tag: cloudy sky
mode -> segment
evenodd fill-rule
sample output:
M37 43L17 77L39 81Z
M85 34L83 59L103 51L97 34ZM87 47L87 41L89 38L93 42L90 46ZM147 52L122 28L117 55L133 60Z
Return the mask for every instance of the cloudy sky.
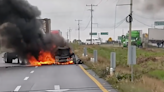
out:
M109 35L105 36L100 36L104 41L111 37L114 39L117 39L117 36L127 33L129 24L124 20L125 18L129 13L129 5L123 6L117 6L116 8L116 3L117 5L124 4L129 4L129 0L28 0L31 5L37 6L42 13L40 18L50 18L51 20L51 30L60 29L64 38L67 38L66 33L70 27L71 29L71 40L76 39L78 39L77 22L78 21L74 21L78 19L83 20L80 22L81 32L80 30L81 36L81 40L85 42L86 38L90 38L89 34L91 30L90 23L90 10L89 12L90 7L85 5L95 4L93 5L99 5L92 8L94 9L93 16L93 23L97 23L98 24L93 24L93 32L99 32L97 33L104 32L109 32ZM150 2L154 2L155 0L149 0L149 1L149 5L141 0L134 0L133 15L133 30L143 30L143 34L148 32L148 28L153 27L154 21L158 20L162 20L164 18L162 13L160 12L163 10L160 10L163 5L161 5L161 7L155 8L158 3L157 4L151 3ZM115 18L116 20L116 28L114 32L114 28ZM160 1L161 0L156 0L156 1ZM116 11L116 15L115 17L115 13ZM161 2L159 3L162 4ZM96 37L98 36L93 36Z

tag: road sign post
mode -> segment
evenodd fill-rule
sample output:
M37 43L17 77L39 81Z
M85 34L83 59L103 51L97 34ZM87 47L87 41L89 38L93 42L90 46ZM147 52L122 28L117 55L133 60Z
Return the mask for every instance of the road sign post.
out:
M93 52L94 56L94 62L97 62L97 50L94 50L94 54Z
M84 47L84 55L86 58L87 54L87 49L88 48Z
M130 47L129 48L128 61L128 65L131 65L131 80L133 83L133 65L137 64L136 63L136 46L132 46Z
M110 57L110 75L113 75L113 71L115 70L116 64L116 53L115 52L111 52Z

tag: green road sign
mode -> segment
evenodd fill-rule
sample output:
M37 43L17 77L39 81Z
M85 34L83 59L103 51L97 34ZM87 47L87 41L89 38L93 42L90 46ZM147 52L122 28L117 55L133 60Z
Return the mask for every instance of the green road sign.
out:
M108 32L101 32L101 35L108 35Z
M155 24L154 25L158 26L163 25L164 25L164 21L157 21L153 23Z
M92 33L92 35L97 35L97 33ZM90 34L91 36L91 33Z

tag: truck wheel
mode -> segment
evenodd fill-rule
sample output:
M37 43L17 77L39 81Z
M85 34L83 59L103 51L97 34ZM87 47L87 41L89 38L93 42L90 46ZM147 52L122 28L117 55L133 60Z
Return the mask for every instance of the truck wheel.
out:
M20 64L20 58L19 57L17 58L18 62L16 63Z
M7 63L7 53L5 53L3 57L5 63Z
M73 52L70 57L72 58L74 64L78 63L76 62L76 58Z
M73 59L73 63L76 64L77 64L75 56Z
M12 63L12 59L11 58L7 58L7 63Z
M12 59L9 57L8 57L7 53L5 53L3 58L4 58L5 63L12 63Z
M22 62L19 64L23 65L26 65L26 60L25 59L21 59Z

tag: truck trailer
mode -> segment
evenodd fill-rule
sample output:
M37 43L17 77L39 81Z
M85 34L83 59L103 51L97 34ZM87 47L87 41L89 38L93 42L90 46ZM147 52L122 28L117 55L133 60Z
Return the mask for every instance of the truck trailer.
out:
M164 29L153 28L149 28L148 31L148 40L149 44L157 44L158 48L164 41Z

